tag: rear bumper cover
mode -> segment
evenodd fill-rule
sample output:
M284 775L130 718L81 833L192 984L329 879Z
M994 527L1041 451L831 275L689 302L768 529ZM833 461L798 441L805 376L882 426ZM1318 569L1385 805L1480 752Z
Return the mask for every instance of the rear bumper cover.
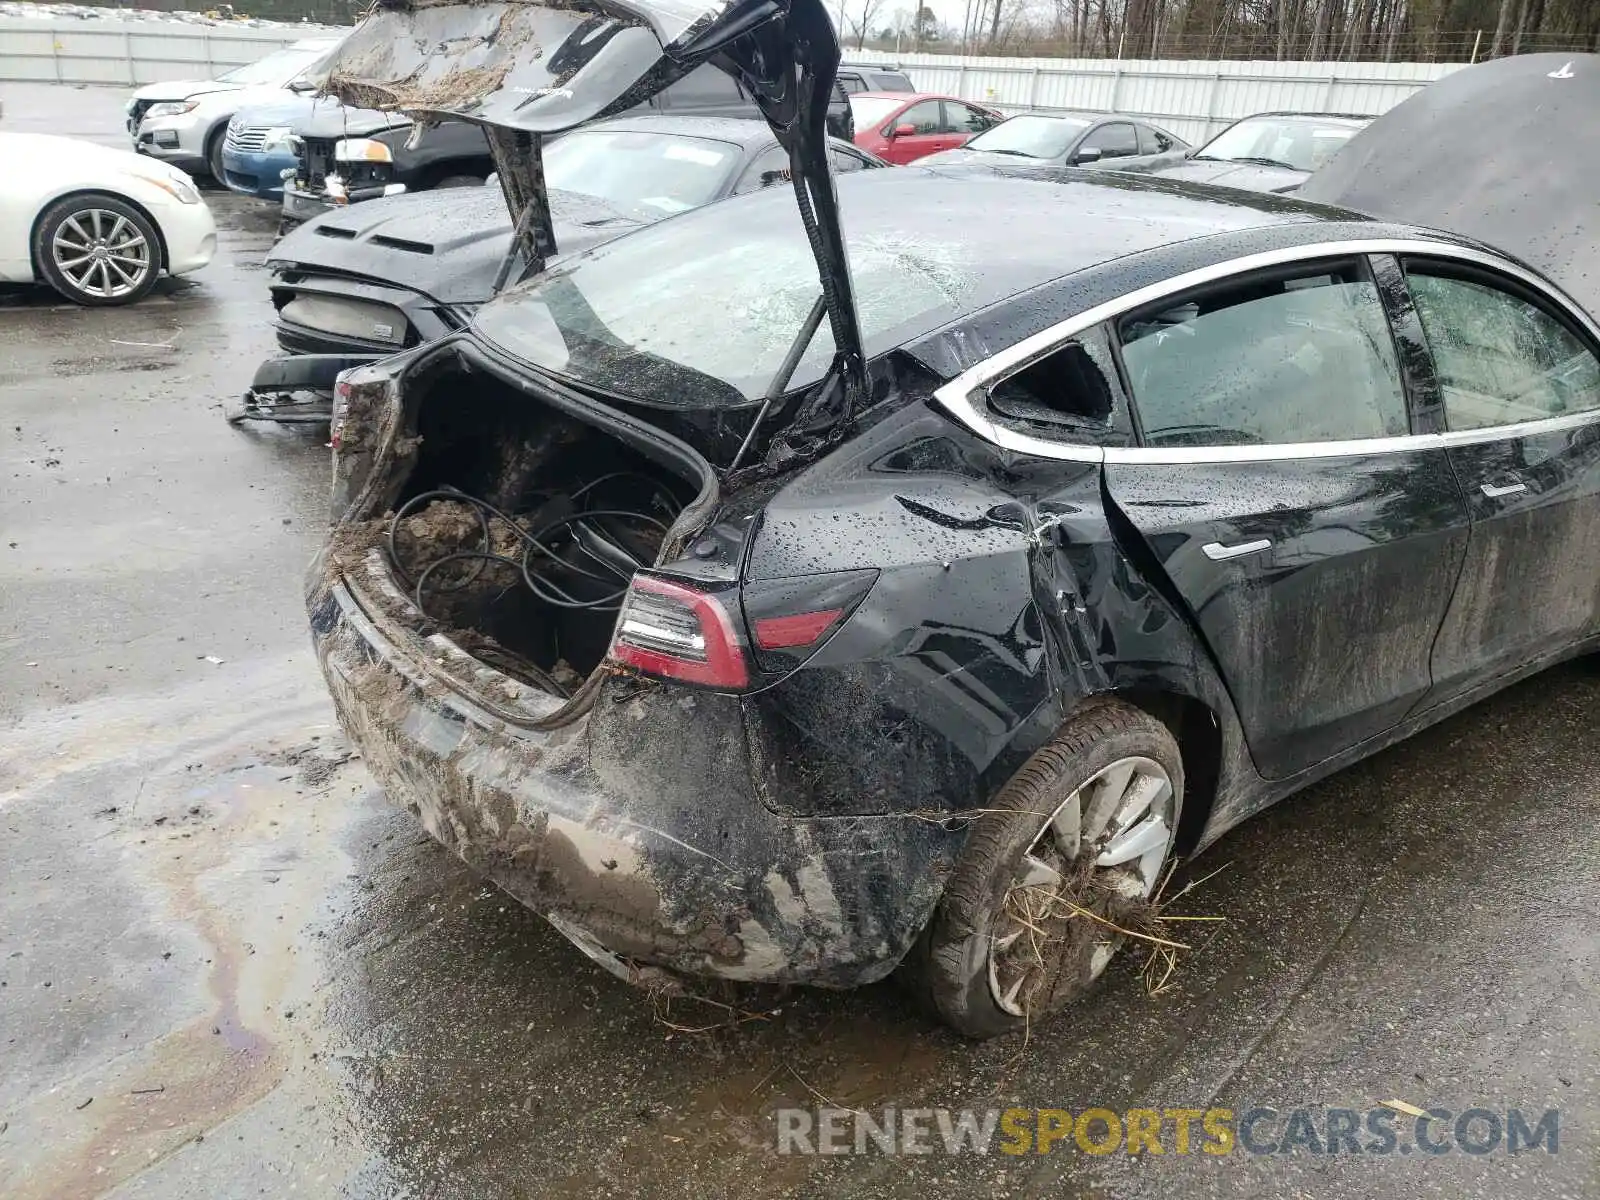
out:
M764 808L722 766L728 756L698 757L694 746L658 745L665 758L698 760L695 772L664 770L654 786L639 787L637 756L616 772L606 766L618 745L603 732L605 695L587 718L548 734L520 729L453 686L434 666L453 656L475 676L472 696L511 694L519 685L475 663L438 635L424 642L367 609L341 574L314 565L308 599L316 652L343 727L392 801L414 811L432 836L550 922L594 960L631 982L680 975L845 988L869 983L890 974L930 919L964 834L915 815L789 819ZM693 724L726 739L728 697L709 697ZM634 695L616 707L629 731L649 730L648 702ZM681 692L666 702L681 709Z

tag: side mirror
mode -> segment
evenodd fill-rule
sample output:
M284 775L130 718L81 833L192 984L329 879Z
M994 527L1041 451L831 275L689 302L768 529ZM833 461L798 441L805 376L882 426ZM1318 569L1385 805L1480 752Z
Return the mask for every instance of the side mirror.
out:
M906 123L895 126L890 133L891 138L897 138L915 135L916 131L915 126Z
M1072 161L1074 165L1083 165L1098 162L1103 156L1102 150L1098 148L1083 148L1076 152Z

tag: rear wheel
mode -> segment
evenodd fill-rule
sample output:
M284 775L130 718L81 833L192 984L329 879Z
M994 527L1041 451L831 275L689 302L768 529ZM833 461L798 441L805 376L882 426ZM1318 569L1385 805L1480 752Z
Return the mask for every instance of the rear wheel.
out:
M484 177L462 174L453 174L441 177L433 186L438 189L449 188L474 187L484 184Z
M46 281L66 298L87 307L131 304L150 292L162 269L159 234L147 217L127 203L110 195L88 194L64 198L47 209L34 229L33 249L36 265Z
M1019 1030L1065 1008L1091 990L1124 938L1116 929L1135 929L1150 922L1151 900L1173 848L1183 793L1182 759L1170 731L1151 716L1120 702L1102 701L1085 708L1019 770L976 823L916 957L916 987L944 1021L966 1036L984 1038Z

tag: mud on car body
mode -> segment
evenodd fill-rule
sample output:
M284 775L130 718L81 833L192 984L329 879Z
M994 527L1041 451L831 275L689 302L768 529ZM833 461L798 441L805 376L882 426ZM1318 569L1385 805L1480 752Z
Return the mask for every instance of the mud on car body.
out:
M770 190L675 218L563 263L478 310L471 328L345 376L335 430L334 532L309 579L312 632L340 719L391 798L598 962L635 983L689 975L850 987L903 969L945 1020L977 1037L1022 1027L1083 994L1116 948L1089 913L1115 921L1138 913L1171 862L1260 808L1525 674L1592 645L1600 632L1600 333L1587 315L1540 275L1476 242L1229 189L1203 189L1105 173L906 168L838 180L822 155L822 107L813 101L767 114L791 152L798 206ZM764 18L785 26L758 57L700 24L737 69L769 73L757 90L776 101L835 63L826 17L799 2ZM1539 336L1488 351L1472 342L1477 302L1517 306L1516 319ZM1497 591L1516 586L1518 621L1498 617ZM521 171L522 195L537 197L537 173Z

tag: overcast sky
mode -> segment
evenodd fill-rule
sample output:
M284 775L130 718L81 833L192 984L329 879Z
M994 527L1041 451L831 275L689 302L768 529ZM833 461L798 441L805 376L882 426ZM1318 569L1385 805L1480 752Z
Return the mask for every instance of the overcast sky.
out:
M959 30L965 19L967 0L925 0L926 5L934 12L942 24ZM904 9L907 25L915 8L911 0L878 0L870 25L875 29L896 24L895 13ZM862 10L864 0L844 0L850 29ZM827 0L837 23L840 0Z

